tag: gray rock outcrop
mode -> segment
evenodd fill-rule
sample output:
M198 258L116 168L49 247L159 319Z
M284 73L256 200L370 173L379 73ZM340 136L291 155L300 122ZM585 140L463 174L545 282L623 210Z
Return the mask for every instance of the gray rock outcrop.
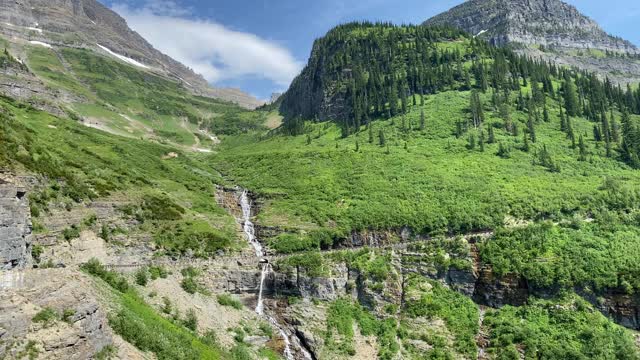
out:
M8 270L16 268L23 268L29 263L30 257L30 250L32 227L26 188L4 180L0 179L0 270Z
M635 61L625 58L626 54L638 55L640 51L635 45L628 41L608 34L593 20L583 15L573 6L558 0L470 0L426 21L424 25L450 25L487 40L491 43L500 46L515 44L519 51L528 55L555 62L560 65L574 66L609 77L613 80L621 83L634 82L640 79L640 66Z

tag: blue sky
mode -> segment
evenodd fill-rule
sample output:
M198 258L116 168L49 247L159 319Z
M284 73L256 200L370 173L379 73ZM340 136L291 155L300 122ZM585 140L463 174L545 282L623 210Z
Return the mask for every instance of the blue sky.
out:
M354 20L379 20L397 23L419 23L464 1L461 0L406 0L402 1L378 0L212 0L100 0L125 17L133 29L139 32L157 48L196 70L216 86L240 88L260 98L267 99L272 92L285 90L292 77L296 75L308 58L313 40L323 35L335 25ZM636 0L567 0L580 10L600 23L606 31L640 45L640 33L637 22L640 17L640 3Z

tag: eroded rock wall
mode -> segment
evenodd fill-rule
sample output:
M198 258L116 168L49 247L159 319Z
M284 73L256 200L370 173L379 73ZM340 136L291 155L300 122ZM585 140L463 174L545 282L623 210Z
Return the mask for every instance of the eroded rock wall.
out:
M32 233L32 228L30 212L27 193L27 188L12 179L0 178L0 270L8 270L16 268L23 268L29 265Z

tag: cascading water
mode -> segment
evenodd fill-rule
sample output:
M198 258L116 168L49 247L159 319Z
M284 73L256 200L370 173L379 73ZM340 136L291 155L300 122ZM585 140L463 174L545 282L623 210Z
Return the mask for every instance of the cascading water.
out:
M291 347L292 343L290 337L281 325L277 322L275 318L265 313L264 308L263 293L265 280L268 274L273 270L269 263L265 263L262 268L257 305L255 309L256 313L266 318L279 332L285 342L284 355L286 360L295 360ZM253 247L259 260L261 260L265 255L262 245L256 238L254 225L251 220L251 203L246 189L240 196L240 203L243 214L243 228L246 238ZM297 346L306 360L311 360L313 356L297 342Z
M249 242L253 247L258 258L262 258L264 254L262 246L255 236L255 232L254 225L251 220L251 203L249 199L246 189L242 194L240 198L240 204L242 209L243 215L243 223L244 221L243 229L246 237Z

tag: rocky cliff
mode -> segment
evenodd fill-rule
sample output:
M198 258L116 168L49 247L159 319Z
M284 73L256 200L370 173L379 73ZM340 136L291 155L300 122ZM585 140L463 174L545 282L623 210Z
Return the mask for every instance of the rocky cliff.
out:
M524 46L522 50L528 54L557 62L562 65L576 66L611 77L621 82L634 81L640 77L640 66L632 60L620 61L620 56L628 54L636 55L640 52L635 45L628 41L608 34L593 20L580 13L575 7L558 0L470 0L426 21L424 25L450 25L472 34L486 39L495 45L502 46L509 44Z
M202 76L166 55L157 50L136 32L130 29L124 19L95 0L0 0L0 34L14 39L18 38L30 41L37 41L56 45L88 48L107 54L107 48L114 53L134 60L149 67L151 71L161 73L172 79L180 82L196 94L227 100L248 108L255 108L263 103L254 98L236 89L211 88Z
M1 176L0 179L0 270L8 270L16 268L23 268L28 264L31 257L30 252L32 226L26 188L18 181L12 177Z

